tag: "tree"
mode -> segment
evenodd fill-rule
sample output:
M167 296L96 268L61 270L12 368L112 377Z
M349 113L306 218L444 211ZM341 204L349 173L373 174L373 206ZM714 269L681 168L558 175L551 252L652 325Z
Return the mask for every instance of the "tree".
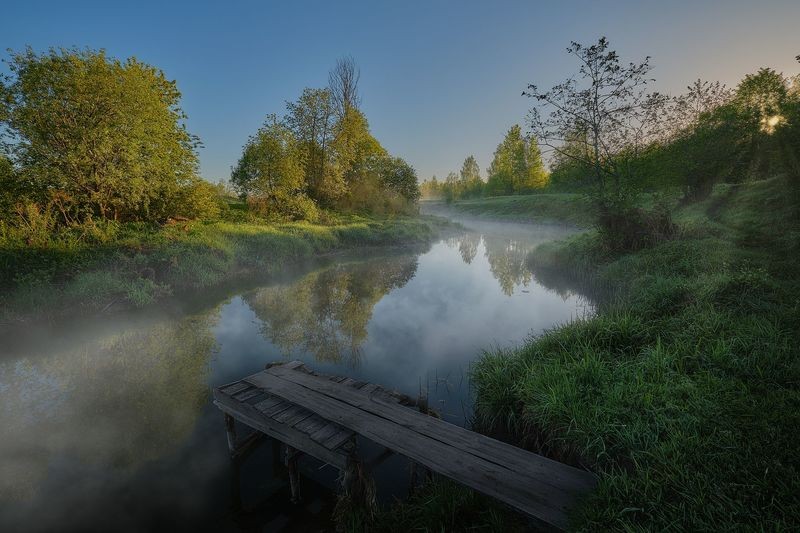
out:
M442 185L443 193L444 198L447 203L452 203L458 197L459 175L454 172L450 172L446 177Z
M487 189L491 195L506 195L511 194L526 181L527 176L526 149L520 126L515 124L509 130L495 151L493 160L488 170Z
M658 94L646 94L646 86L651 80L647 76L651 69L648 56L639 63L621 64L617 52L609 49L607 38L603 37L595 44L588 46L573 41L566 51L579 60L578 76L567 80L545 91L532 84L522 94L537 101L529 115L529 123L540 144L547 147L560 156L575 160L590 170L594 182L595 198L600 206L606 210L629 199L629 186L635 182L635 177L630 174L629 158L650 141L653 127L659 124L651 118L664 101ZM574 143L585 143L585 147L568 151L563 149L568 138Z
M566 51L579 61L578 75L545 91L532 84L522 94L536 101L529 115L530 126L539 142L563 158L573 160L588 171L592 182L592 196L598 215L598 225L607 247L618 250L635 249L672 234L674 230L667 208L648 215L637 207L635 201L637 190L643 182L638 163L643 149L651 145L661 134L661 119L667 100L662 94L646 92L651 68L648 57L638 63L622 64L616 51L610 49L604 36L595 44L587 46L573 41Z
M548 185L549 176L542 159L541 151L535 138L527 138L525 141L526 148L525 155L526 173L523 182L519 183L515 188L515 192L527 192L542 189Z
M480 195L482 191L483 183L480 173L480 169L474 156L470 154L464 161L460 173L460 181L461 195L471 197Z
M299 147L289 128L274 115L270 115L264 124L254 136L250 137L236 166L232 171L231 183L240 195L248 200L248 204L263 215L294 219L315 219L316 210L312 200L305 195L305 176Z
M3 88L6 105L1 118L11 138L11 158L18 170L15 174L31 191L31 199L43 205L56 202L63 223L74 223L94 217L111 218L118 220L163 220L181 206L178 201L188 187L198 189L196 140L182 124L186 116L179 105L181 95L174 81L168 80L160 70L132 58L122 61L110 58L102 50L52 49L40 55L29 48L25 52L12 54L9 64L12 77Z
M349 110L358 110L360 103L360 97L358 93L358 83L360 79L360 71L351 55L338 60L335 66L329 73L329 89L333 105L340 119L346 115Z
M421 197L426 199L430 199L439 198L442 196L442 184L439 183L438 178L434 175L428 180L424 180L420 186Z
M369 130L368 122L364 114L355 108L349 108L334 126L334 135L331 144L331 155L336 173L342 176L345 185L351 193L368 175L369 165L378 159L389 156L386 151L372 135Z
M418 200L420 196L420 192L416 172L413 167L400 157L387 157L383 159L381 176L384 187L388 190L397 194L410 204L415 204Z
M307 192L309 196L323 206L333 206L335 202L345 191L345 183L342 175L331 163L330 145L333 139L334 125L334 110L331 98L331 92L327 89L317 89L305 88L297 102L286 102L287 113L285 120L298 142L302 154L301 157L304 162Z

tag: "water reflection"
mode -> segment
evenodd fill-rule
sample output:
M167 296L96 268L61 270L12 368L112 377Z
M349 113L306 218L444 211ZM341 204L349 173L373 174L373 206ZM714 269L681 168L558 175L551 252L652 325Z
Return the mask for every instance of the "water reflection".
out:
M306 508L287 510L284 478L272 478L273 459L269 445L256 450L238 470L230 467L221 416L209 400L209 388L261 370L265 363L284 357L302 359L321 372L343 374L384 385L413 396L423 393L448 422L467 424L471 414L469 365L486 347L515 345L528 336L585 313L586 301L561 285L553 292L526 268L525 256L537 243L566 234L565 229L484 224L472 230L434 244L424 253L409 251L338 261L286 281L250 285L247 290L232 288L225 294L194 295L188 312L179 307L82 321L37 332L10 332L0 343L0 530L154 529L177 521L187 528L263 528L287 521L302 530L324 526L327 502L311 514ZM393 498L408 477L403 465L389 460L376 475L379 492ZM306 470L322 491L335 485L335 471ZM296 524L314 513L319 524Z
M417 256L402 256L366 260L361 262L340 264L311 273L292 283L263 288L245 295L244 299L262 322L262 334L282 350L283 354L287 356L299 350L312 354L316 360L331 363L345 363L349 366L356 366L362 355L361 346L367 338L367 326L372 316L374 306L391 290L405 285L417 271Z

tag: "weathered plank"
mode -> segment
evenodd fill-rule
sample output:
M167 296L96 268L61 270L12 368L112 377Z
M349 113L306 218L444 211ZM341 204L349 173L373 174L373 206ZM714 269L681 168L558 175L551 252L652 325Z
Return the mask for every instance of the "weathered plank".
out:
M327 439L331 437L337 432L338 432L341 426L331 422L321 428L310 434L310 437L315 441L320 443L324 443Z
M332 435L321 444L330 450L334 450L352 438L355 434L354 432L346 428L343 428L340 426L338 431Z
M325 380L319 380L304 374L282 370L279 366L268 371L288 380L332 397L375 415L389 419L405 428L432 438L483 459L535 478L541 479L555 488L580 492L594 488L595 478L589 473L485 436L428 416L421 416L414 411L403 407L392 401L387 401L379 396L365 394L361 391L334 385ZM244 378L251 382L250 378Z
M400 406L377 395L342 386L327 379L277 366L244 379L250 383L303 407L414 460L435 471L507 503L550 525L562 528L566 526L566 509L572 505L577 494L593 486L593 478L587 473L432 418ZM494 457L488 450L497 450L501 457Z
M215 404L225 413L239 420L243 423L295 448L300 449L324 462L331 464L342 471L347 465L347 454L332 451L311 439L308 435L282 424L276 422L266 417L252 406L248 404L235 401L230 396L214 391Z
M245 390L234 395L233 398L238 401L243 402L247 400L263 393L263 390L258 388L254 388L249 390Z
M243 381L235 383L222 388L222 392L231 395L235 394L250 387L251 385Z
M253 407L259 411L261 411L284 401L284 399L271 395L269 397L257 403L253 404Z

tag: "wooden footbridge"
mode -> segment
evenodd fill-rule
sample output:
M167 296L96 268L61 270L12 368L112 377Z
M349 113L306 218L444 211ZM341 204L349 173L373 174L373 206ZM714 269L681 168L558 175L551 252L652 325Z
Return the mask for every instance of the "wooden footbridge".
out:
M285 444L293 499L298 495L297 459L303 452L340 469L346 484L353 469L360 467L356 443L358 435L385 447L387 454L397 453L428 469L497 499L523 512L545 527L564 529L567 524L567 512L581 495L593 489L597 481L592 474L462 428L423 413L415 400L375 385L343 377L316 374L298 361L269 365L265 370L214 390L214 402L225 414L228 441L232 454L237 454L242 448L237 441L234 419L242 423Z

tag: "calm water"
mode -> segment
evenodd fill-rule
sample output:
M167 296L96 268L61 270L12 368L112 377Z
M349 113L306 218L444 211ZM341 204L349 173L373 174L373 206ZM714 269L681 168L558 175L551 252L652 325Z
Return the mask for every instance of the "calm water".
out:
M157 311L82 318L43 329L1 332L0 344L0 530L137 530L165 525L174 529L211 528L223 530L308 530L325 527L331 507L336 471L312 461L303 463L303 505L290 506L282 473L270 443L263 444L240 466L228 459L222 415L210 404L210 388L260 370L270 360L301 359L317 370L380 383L415 397L422 391L449 422L467 425L472 411L468 367L484 348L512 346L528 336L592 311L581 295L547 289L525 267L525 256L537 243L563 236L568 230L542 226L466 223L471 230L419 250L372 252L368 255L340 257L305 267L290 277L223 288L168 303ZM391 458L375 474L381 499L404 495L408 474L403 458ZM361 443L367 456L378 451Z

